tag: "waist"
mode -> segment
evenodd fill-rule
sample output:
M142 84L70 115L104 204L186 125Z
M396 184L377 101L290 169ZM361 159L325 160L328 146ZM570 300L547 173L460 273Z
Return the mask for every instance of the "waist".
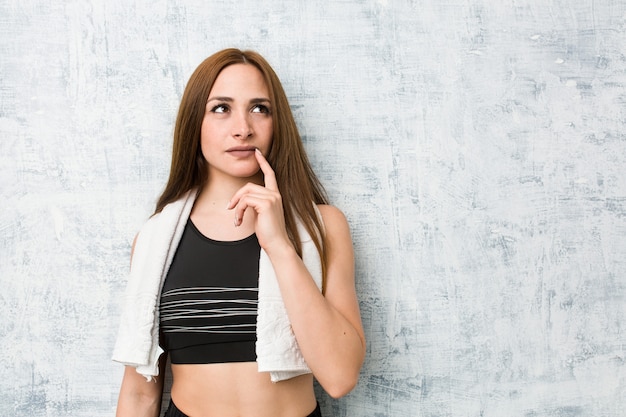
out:
M188 415L217 416L243 416L252 415L260 417L285 417L306 416L315 408L316 402L313 387L313 378L311 374L304 375L276 383L271 383L269 373L259 373L256 362L243 362L239 363L230 363L195 365L172 365L173 382L171 392L172 399L177 406Z

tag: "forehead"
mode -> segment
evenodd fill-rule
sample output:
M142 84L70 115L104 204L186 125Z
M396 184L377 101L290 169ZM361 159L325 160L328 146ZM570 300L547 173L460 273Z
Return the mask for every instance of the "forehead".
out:
M246 64L234 64L224 68L219 74L214 83L211 89L209 96L216 95L224 95L228 96L235 95L243 95L250 94L259 97L259 95L266 97L269 95L268 87L262 74L254 65Z

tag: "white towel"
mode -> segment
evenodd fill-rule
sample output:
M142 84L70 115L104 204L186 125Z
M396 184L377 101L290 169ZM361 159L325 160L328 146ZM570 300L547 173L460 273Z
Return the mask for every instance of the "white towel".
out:
M270 372L272 382L283 380L311 372L305 361L297 344L281 295L274 269L268 256L265 251L261 250L259 270L259 299L257 323L257 333L256 352L259 372ZM302 259L321 292L322 286L322 269L320 256L311 237L302 224L298 222L298 231L300 236L302 249Z
M123 299L121 322L112 360L137 368L137 372L149 379L158 375L158 358L164 352L159 345L159 319L158 308L161 289L192 208L197 192L192 190L179 200L167 205L162 212L151 217L141 230L136 240L126 292ZM289 322L274 270L265 251L261 250L259 270L259 293L256 352L259 372L270 372L271 380L275 382L311 372L302 356ZM302 242L303 260L320 290L322 281L321 261L315 245L304 227L298 222L298 229Z

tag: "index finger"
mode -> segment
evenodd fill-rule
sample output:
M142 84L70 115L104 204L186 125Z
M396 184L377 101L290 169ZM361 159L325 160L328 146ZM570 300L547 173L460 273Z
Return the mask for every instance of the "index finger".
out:
M273 170L268 162L260 150L256 147L255 155L261 169L264 175L264 179L265 187L271 190L278 191L278 187L274 171Z

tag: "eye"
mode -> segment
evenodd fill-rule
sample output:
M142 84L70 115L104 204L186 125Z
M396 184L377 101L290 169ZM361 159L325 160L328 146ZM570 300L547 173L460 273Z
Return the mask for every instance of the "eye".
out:
M218 104L211 109L211 112L216 113L220 113L220 114L228 112L229 109L227 105L225 104Z
M265 105L259 104L255 104L252 109L252 113L270 114L270 108Z

